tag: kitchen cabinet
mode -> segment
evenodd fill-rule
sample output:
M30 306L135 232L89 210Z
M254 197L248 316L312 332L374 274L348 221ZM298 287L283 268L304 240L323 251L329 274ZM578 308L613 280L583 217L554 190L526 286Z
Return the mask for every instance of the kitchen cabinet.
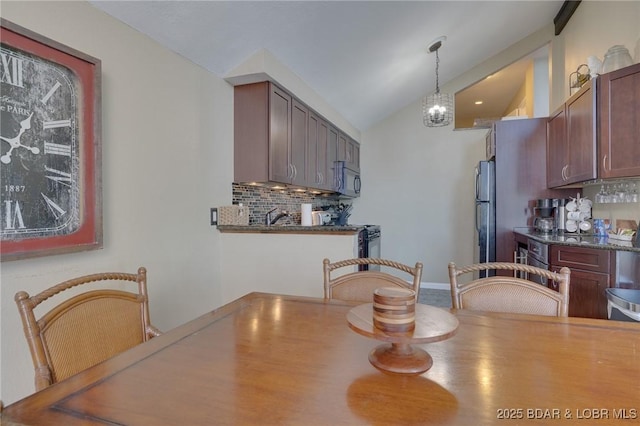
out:
M313 177L309 178L309 171L307 167L307 149L309 109L288 93L273 83L265 82L238 86L234 89L234 182L272 182L302 186L306 186L313 182Z
M571 271L570 280L569 303L569 316L574 317L596 318L607 319L607 300L605 291L615 279L611 276L613 272L611 265L615 265L615 251L595 249L591 248L552 245L550 253L550 269L556 272L564 266L569 267Z
M346 166L350 169L356 171L360 172L360 148L359 143L354 140L348 136L344 134L340 133L338 139L338 152L337 161L344 161Z
M265 82L234 87L234 182L268 182L291 183L292 171L290 158L291 136L291 118L292 100L290 95L271 83Z
M316 177L309 168L308 160L309 156L308 152L310 148L308 138L309 135L308 130L310 113L308 107L292 97L291 102L292 106L291 111L291 143L289 147L289 155L290 181L286 182L298 186L313 186Z
M325 190L331 190L334 185L333 161L336 161L337 151L337 143L338 131L318 115L310 111L308 125L308 140L307 159L309 180L312 187Z
M599 178L615 178L640 176L640 64L636 64L601 76L598 87L599 104L598 109L600 123L599 146Z
M596 125L596 80L591 79L561 107L550 116L547 123L547 187L552 188L577 183L597 178L596 155L596 142L597 138Z
M334 163L339 157L348 162L359 171L359 144L285 90L270 81L236 86L234 90L234 182L245 183L260 183L271 182L328 191L332 191L334 187Z

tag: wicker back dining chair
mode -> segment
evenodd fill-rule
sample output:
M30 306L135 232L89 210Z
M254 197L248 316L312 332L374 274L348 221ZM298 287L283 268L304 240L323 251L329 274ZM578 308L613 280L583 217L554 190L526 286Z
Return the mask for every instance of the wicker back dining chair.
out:
M451 290L452 306L457 309L466 309L497 312L518 313L564 317L568 316L570 273L569 268L564 267L557 273L547 270L522 264L510 263L483 263L471 265L458 269L452 261L448 266ZM465 284L458 283L458 277L463 274L488 270L506 270L537 275L558 283L558 292L535 282L513 276L491 276L472 280Z
M80 277L60 283L31 297L24 291L18 292L15 297L35 369L35 386L38 391L122 352L162 333L150 324L145 267L139 267L137 274L119 273L99 273ZM118 286L122 289L126 282L137 282L137 293L111 289L100 289L88 291L74 296L56 306L36 320L34 309L41 303L59 293L74 287L87 284L93 282L108 282L108 286Z
M366 302L371 302L373 298L373 290L382 287L400 287L415 291L416 301L418 298L423 264L418 262L412 267L393 261L377 258L353 258L332 263L326 257L323 261L324 289L324 298L329 299L335 299ZM363 264L386 266L407 273L412 277L410 283L399 277L383 271L354 271L331 279L331 272L342 267L365 265Z

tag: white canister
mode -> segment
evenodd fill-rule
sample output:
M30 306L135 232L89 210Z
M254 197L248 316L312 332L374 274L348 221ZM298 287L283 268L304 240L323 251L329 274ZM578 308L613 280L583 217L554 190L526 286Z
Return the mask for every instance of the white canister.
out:
M312 224L312 204L308 203L303 203L305 204L301 204L301 225L304 226L311 226Z

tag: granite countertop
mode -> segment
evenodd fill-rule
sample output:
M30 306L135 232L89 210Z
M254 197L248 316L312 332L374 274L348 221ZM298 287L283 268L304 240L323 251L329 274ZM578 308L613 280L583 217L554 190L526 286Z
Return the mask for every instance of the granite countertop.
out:
M587 247L606 250L620 250L625 251L640 252L640 247L633 247L634 242L617 240L606 237L602 237L589 234L568 234L560 235L536 233L532 228L515 228L514 232L537 241L548 244L572 246L583 247Z
M284 234L314 234L319 235L323 234L327 235L348 235L355 234L364 229L364 225L347 225L345 226L331 225L301 226L303 225L273 225L269 226L265 225L218 225L217 227L220 232L227 233L261 233Z

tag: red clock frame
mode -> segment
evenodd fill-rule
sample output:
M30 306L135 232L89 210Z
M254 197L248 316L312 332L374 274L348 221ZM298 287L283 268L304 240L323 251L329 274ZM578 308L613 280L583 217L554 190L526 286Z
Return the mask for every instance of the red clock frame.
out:
M79 184L81 193L81 224L75 232L65 235L56 235L5 241L0 242L0 257L2 261L22 259L57 254L76 252L102 248L103 239L102 220L101 163L101 61L95 58L17 25L4 19L0 19L0 40L6 45L63 65L77 74L82 88L79 101L83 106L81 114L81 139L79 143L81 155L81 180Z

